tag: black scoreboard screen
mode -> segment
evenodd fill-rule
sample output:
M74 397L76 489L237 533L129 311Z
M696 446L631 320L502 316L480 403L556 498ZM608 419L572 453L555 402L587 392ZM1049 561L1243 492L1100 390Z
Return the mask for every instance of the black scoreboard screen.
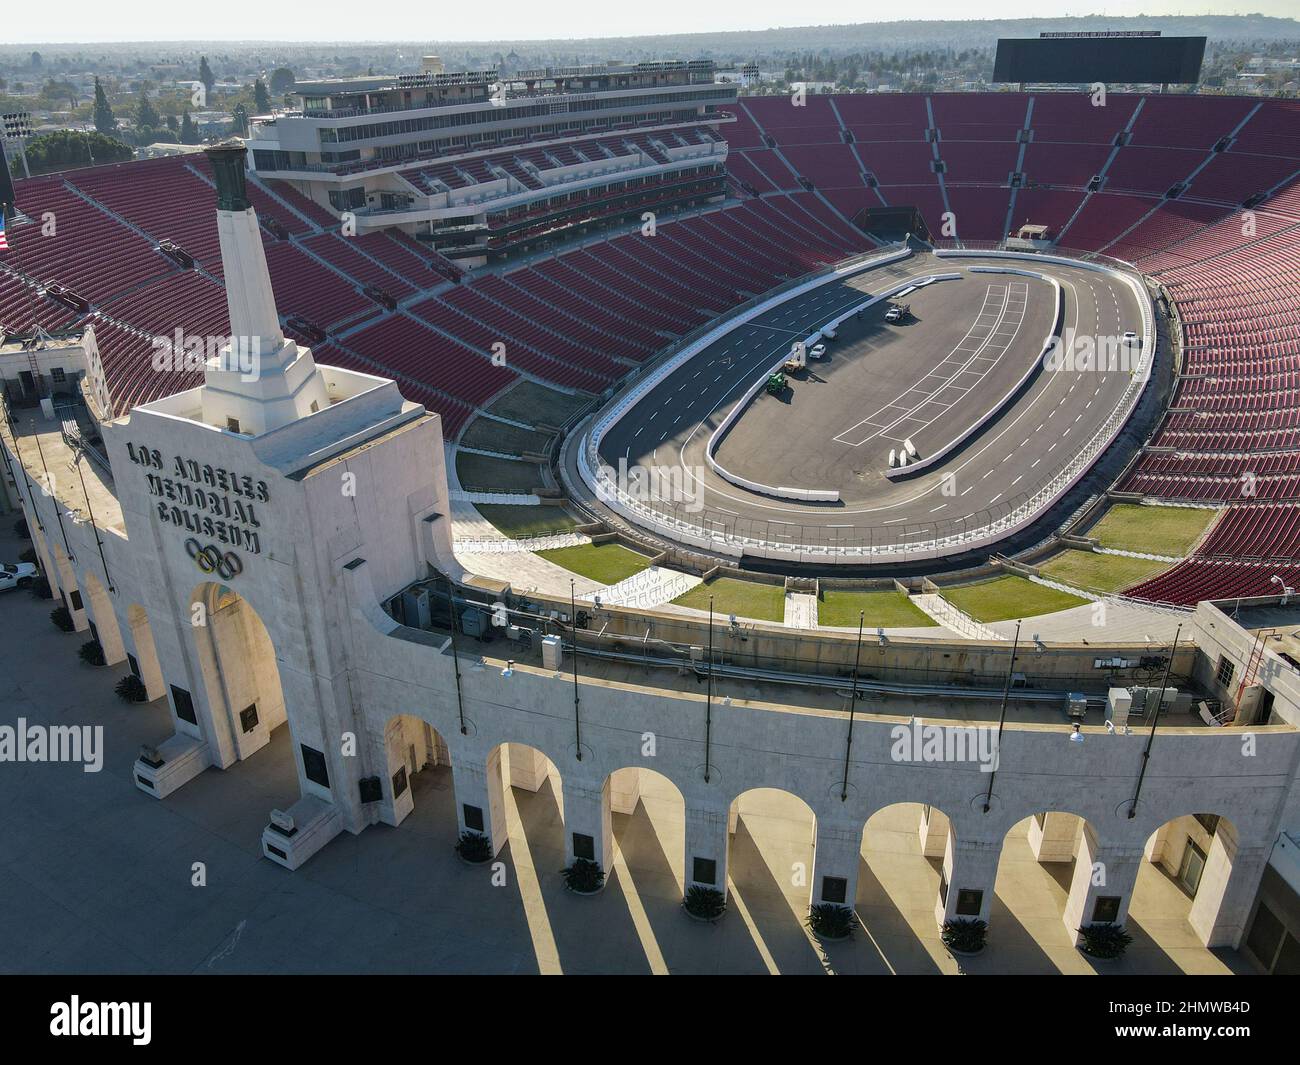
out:
M1168 37L1136 35L1056 36L1022 39L998 39L993 81L1015 83L1084 84L1102 83L1196 84L1199 80L1206 42L1206 37Z

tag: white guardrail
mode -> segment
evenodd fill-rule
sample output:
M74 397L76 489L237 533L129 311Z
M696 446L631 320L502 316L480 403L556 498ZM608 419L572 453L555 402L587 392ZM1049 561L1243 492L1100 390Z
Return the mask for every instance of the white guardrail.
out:
M602 471L598 449L603 436L653 387L719 338L775 306L816 287L908 257L911 250L904 248L864 262L856 263L772 297L701 336L624 395L594 423L578 453L578 470L590 489L614 511L637 524L679 542L734 557L749 555L787 560L850 564L903 561L944 556L992 545L1033 521L1044 509L1074 486L1123 430L1151 376L1156 335L1154 309L1144 282L1130 272L1076 259L1031 252L964 250L940 250L935 253L940 258L993 258L1052 263L1109 274L1131 287L1142 315L1142 340L1137 368L1114 411L1086 446L1057 474L1016 507L980 528L964 528L952 534L923 541L845 545L811 545L798 542L741 536L657 511L620 490L616 482Z

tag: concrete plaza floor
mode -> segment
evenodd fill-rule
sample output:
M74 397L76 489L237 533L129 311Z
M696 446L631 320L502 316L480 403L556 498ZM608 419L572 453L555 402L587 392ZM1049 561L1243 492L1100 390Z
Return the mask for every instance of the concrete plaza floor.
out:
M618 851L605 892L593 898L574 897L562 887L563 826L554 776L535 793L507 790L510 842L502 852L504 883L495 887L490 869L466 866L453 856L456 828L449 768L427 768L412 779L416 809L398 829L374 825L358 836L342 835L294 874L260 857L259 838L271 808L288 806L298 795L287 726L277 730L267 748L227 771L209 770L162 803L135 788L130 770L141 742L157 743L171 732L165 704L123 704L111 690L126 668L82 666L76 651L89 634L60 634L46 618L54 604L16 592L0 596L0 723L103 725L105 767L97 774L69 764L0 763L0 972L90 972L817 973L952 973L960 967L942 948L932 914L939 872L918 850L917 807L894 806L872 818L866 831L857 903L863 924L852 941L821 948L802 925L809 890L795 882L796 862L811 868L812 815L797 799L775 791L742 796L731 855L732 899L725 917L713 926L692 921L680 910L683 852L682 804L672 786L646 773L635 814L613 816ZM1021 824L1008 837L999 874L987 952L961 966L973 973L1204 972L1251 971L1237 953L1199 948L1186 921L1188 900L1160 871L1144 867L1132 908L1133 946L1123 963L1090 963L1073 949L1061 919L1070 867L1039 866L1031 857ZM24 545L10 537L5 519L0 559L14 558ZM194 887L195 863L202 863L207 885Z

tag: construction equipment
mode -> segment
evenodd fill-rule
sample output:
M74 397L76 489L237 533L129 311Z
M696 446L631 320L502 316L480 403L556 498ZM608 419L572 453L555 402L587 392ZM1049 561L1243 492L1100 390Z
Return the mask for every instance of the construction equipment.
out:
M766 390L770 395L779 396L784 393L787 387L787 380L785 374L781 372L775 372L770 375L766 384Z
M807 345L799 340L792 345L790 356L784 363L782 369L784 373L793 373L806 368L808 352Z

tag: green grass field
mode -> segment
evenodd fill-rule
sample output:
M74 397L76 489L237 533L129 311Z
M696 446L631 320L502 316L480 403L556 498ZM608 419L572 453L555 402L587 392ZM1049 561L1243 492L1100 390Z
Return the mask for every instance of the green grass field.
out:
M606 585L612 585L647 568L649 564L649 558L614 542L589 544L539 551L537 555L573 572Z
M527 424L542 422L559 426L571 415L592 401L591 397L563 393L531 381L522 381L488 406L488 410L497 415Z
M579 522L561 506L540 506L477 504L476 508L482 516L508 538L518 538L571 532Z
M818 607L818 625L832 627L854 627L858 625L860 611L865 611L864 626L869 633L877 628L932 626L938 624L917 607L903 594L891 589L854 591L828 589L823 592Z
M952 604L978 621L986 623L1022 618L1054 612L1085 604L1088 600L1037 584L1019 576L1001 576L979 583L943 589L943 594Z
M780 622L784 620L784 588L778 584L765 584L723 577L714 579L699 585L673 601L675 604L705 611L709 610L709 595L714 597L713 609L716 615L726 616L733 613L739 618Z
M1169 567L1167 563L1157 561L1078 550L1066 550L1039 567L1043 576L1095 593L1107 593L1116 592L1141 582Z
M456 471L462 487L469 491L489 491L531 493L542 485L541 468L536 464L512 460L502 459L466 452L458 452L456 458Z
M1218 516L1219 511L1197 508L1146 506L1131 504L1118 504L1111 507L1101 520L1083 535L1099 539L1102 546L1107 548L1183 557L1210 523Z
M515 426L480 417L471 423L460 438L460 443L466 446L515 455L526 452L545 453L553 434L521 429Z

